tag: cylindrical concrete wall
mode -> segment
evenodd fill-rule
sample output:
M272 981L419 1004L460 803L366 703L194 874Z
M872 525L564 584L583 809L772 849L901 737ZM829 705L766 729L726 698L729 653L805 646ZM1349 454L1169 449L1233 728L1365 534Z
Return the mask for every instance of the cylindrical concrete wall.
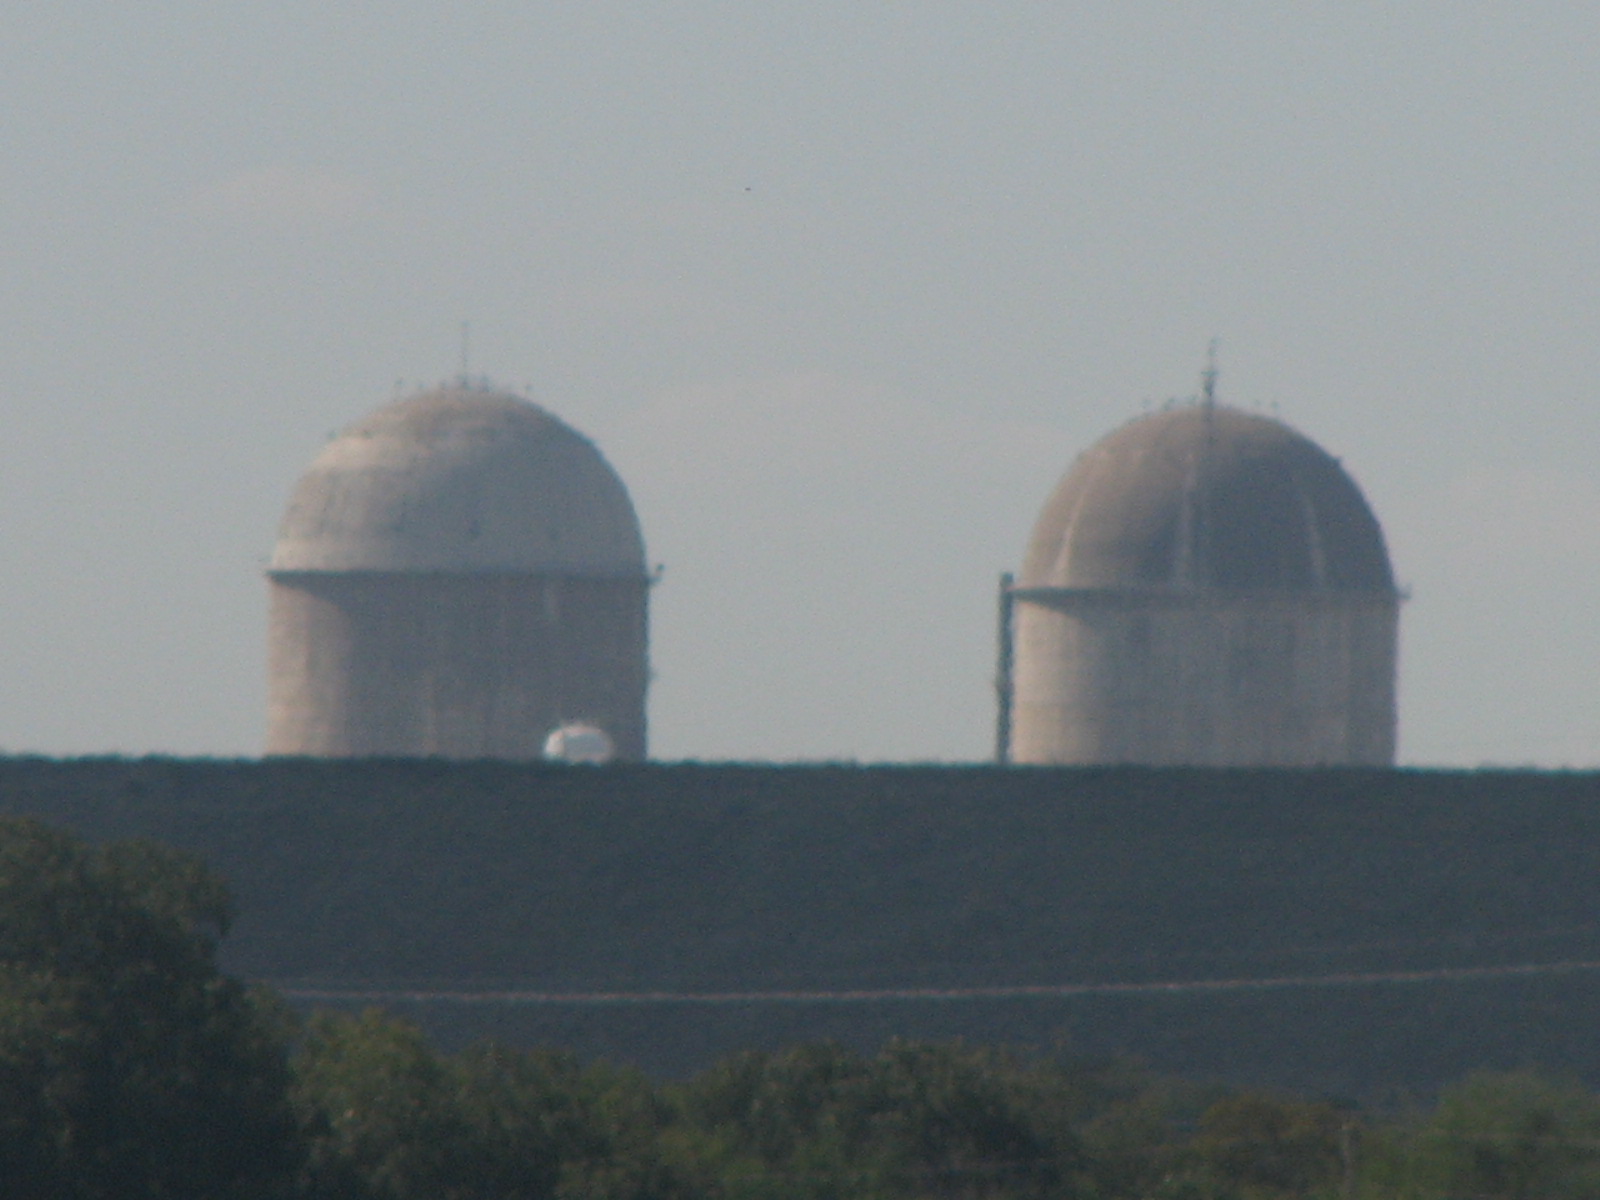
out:
M519 759L539 758L549 732L570 720L594 724L610 735L620 759L642 759L646 754L647 584L645 580L480 575L286 572L273 574L270 586L268 753L325 756L389 755Z
M1397 605L1392 596L1164 595L1036 588L1017 594L1015 694L1011 756L1018 763L1255 766L1386 765L1394 762Z

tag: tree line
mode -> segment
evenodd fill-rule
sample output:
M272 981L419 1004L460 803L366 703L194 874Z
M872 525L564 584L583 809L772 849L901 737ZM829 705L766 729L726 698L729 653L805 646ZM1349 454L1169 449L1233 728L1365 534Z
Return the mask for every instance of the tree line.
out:
M1130 1063L948 1043L892 1042L871 1055L830 1043L730 1057L691 1080L667 1083L560 1053L484 1044L453 1054L435 1048L414 1025L379 1011L299 1016L270 991L248 987L218 970L216 951L234 916L226 885L195 858L146 842L91 846L32 820L0 820L0 1195L53 1200L906 1200L1270 1200L1299 1197L1441 1200L1462 1197L1591 1197L1600 1194L1600 1097L1582 1084L1529 1073L1477 1074L1428 1102L1370 1111L1346 1104L1166 1079Z

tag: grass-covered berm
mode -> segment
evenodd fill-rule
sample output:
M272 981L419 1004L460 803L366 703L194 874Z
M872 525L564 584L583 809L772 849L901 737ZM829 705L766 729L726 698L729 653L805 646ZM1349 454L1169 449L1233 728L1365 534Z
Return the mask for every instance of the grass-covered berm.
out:
M1080 1056L1137 1056L1165 1074L1361 1099L1431 1091L1476 1069L1551 1068L1600 1084L1600 775L1584 773L654 765L599 768L428 762L81 760L0 760L0 812L34 815L97 842L140 835L200 854L231 881L239 913L220 962L304 1006L384 1007L405 1015L452 1052L484 1037L637 1066L655 1079L687 1079L733 1053L829 1040L869 1053L893 1039L1063 1047Z
M146 842L86 843L27 818L0 820L0 1177L6 1195L43 1200L684 1200L1011 1198L1071 1200L1321 1197L1441 1200L1452 1197L1591 1197L1600 1193L1600 1097L1578 1083L1530 1073L1477 1074L1424 1101L1371 1106L1167 1079L1125 1062L1085 1059L1060 1050L1022 1054L963 1043L895 1040L868 1053L825 1042L730 1056L685 1081L665 1082L563 1053L481 1044L446 1054L412 1024L377 1010L297 1016L267 989L248 989L219 970L215 953L234 911L225 885L196 858Z

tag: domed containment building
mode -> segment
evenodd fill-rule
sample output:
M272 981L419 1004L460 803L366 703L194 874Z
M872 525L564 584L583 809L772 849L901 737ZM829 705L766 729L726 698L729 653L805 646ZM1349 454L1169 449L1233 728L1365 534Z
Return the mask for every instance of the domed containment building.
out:
M1261 765L1392 764L1396 745L1397 592L1381 529L1356 485L1332 456L1278 421L1244 413L1207 401L1131 421L1081 456L1050 497L1035 525L1020 578L1004 600L1015 627L1014 708L1001 716L1012 762Z
M572 720L604 730L622 759L642 759L646 754L647 577L641 531L624 485L591 442L547 412L517 397L463 385L441 387L385 406L329 442L294 488L270 565L268 754L537 759L550 733Z

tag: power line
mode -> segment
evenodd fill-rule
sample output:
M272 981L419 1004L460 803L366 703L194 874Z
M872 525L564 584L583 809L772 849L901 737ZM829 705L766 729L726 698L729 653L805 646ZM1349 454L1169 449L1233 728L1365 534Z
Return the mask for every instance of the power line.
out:
M1361 972L1231 979L1029 985L940 989L933 988L739 991L548 992L527 990L401 989L322 988L272 985L287 998L301 1001L439 1003L590 1007L638 1005L827 1004L1048 999L1068 999L1097 996L1210 993L1440 983L1595 972L1600 970L1600 960L1574 960L1561 962L1477 967Z

